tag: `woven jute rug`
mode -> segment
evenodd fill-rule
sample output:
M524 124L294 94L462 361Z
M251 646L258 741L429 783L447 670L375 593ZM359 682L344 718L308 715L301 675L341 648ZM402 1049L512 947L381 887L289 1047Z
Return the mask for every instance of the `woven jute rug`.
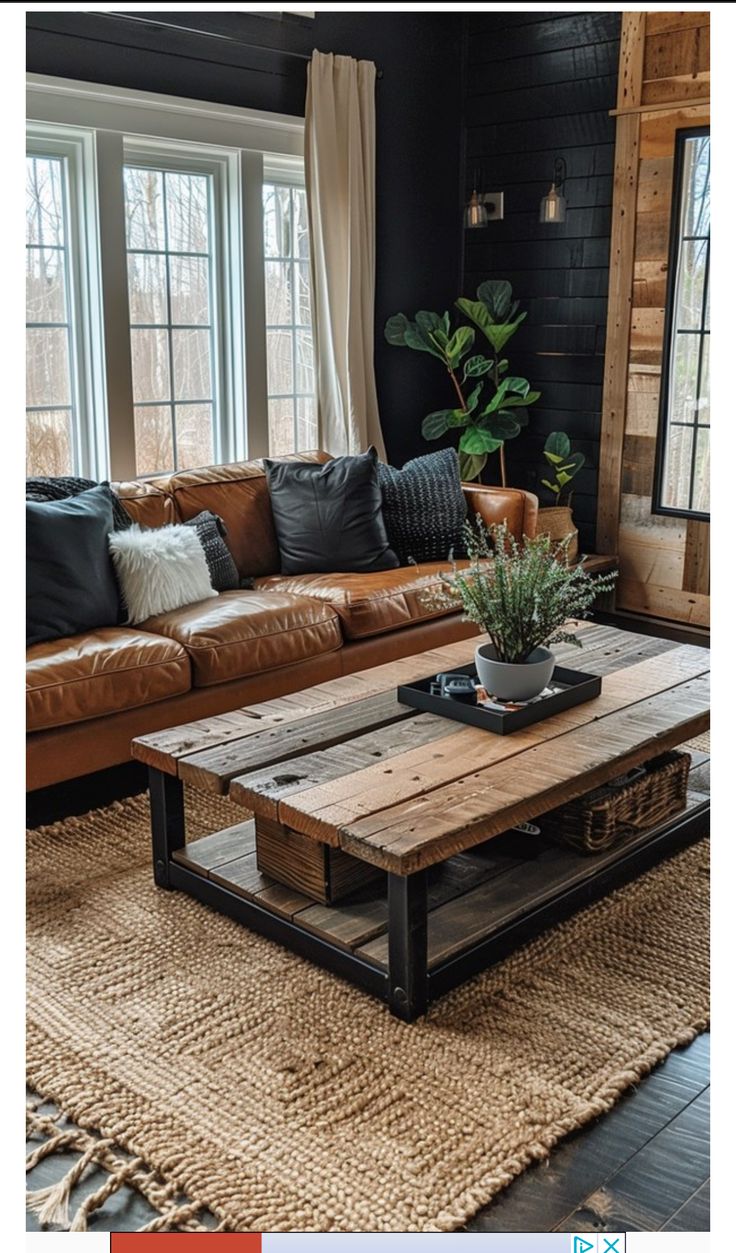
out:
M708 1009L707 842L699 843L557 928L436 1004L424 1020L403 1025L371 998L183 895L156 890L151 881L147 800L141 796L29 833L28 1069L31 1088L54 1101L88 1138L88 1154L111 1170L109 1191L124 1177L155 1190L160 1211L180 1192L192 1203L169 1221L184 1230L199 1205L209 1208L226 1231L450 1231L458 1227L561 1138L603 1112L671 1050L706 1028ZM194 796L192 837L243 819L227 802ZM80 1172L45 1198L47 1218L64 1209Z

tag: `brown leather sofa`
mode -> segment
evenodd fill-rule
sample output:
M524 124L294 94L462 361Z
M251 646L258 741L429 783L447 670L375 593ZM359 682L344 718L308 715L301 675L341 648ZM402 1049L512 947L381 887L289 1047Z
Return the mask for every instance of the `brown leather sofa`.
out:
M206 508L222 517L228 530L228 542L241 575L255 576L254 590L222 592L217 598L153 617L138 627L111 627L32 646L27 652L27 788L32 790L128 761L132 737L273 698L358 670L475 634L475 628L456 613L428 609L418 596L420 579L450 568L443 562L376 573L282 576L265 475L260 462L247 462L178 473L146 481L113 485L134 521L155 527L190 519ZM488 524L504 519L517 537L536 533L537 499L526 491L464 485L470 515L479 513ZM303 453L299 459L326 461L327 453Z

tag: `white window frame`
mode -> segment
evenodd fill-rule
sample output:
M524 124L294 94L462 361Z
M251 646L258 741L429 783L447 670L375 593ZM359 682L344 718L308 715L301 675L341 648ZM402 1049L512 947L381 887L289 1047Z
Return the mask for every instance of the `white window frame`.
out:
M93 137L89 131L67 131L62 138L56 128L33 123L27 130L26 151L29 156L60 158L63 163L66 221L66 241L65 254L68 267L66 282L70 328L70 380L74 422L73 440L79 474L91 478L104 477L108 464L106 421L104 348L101 331L97 220L95 196L95 154Z
M214 174L217 193L218 316L221 341L216 365L221 417L219 456L223 461L268 455L268 423L263 246L263 178L276 174L282 182L287 171L303 183L304 119L39 75L27 75L27 113L31 125L65 142L71 130L85 138L93 171L86 173L93 201L84 200L85 240L91 240L91 225L96 231L91 249L86 243L79 255L90 258L88 286L97 285L99 295L96 322L103 345L97 352L103 367L99 427L106 437L94 463L95 477L136 478L124 214L122 190L123 164L133 164L145 152L151 165L164 160L201 166ZM81 373L89 374L86 358Z

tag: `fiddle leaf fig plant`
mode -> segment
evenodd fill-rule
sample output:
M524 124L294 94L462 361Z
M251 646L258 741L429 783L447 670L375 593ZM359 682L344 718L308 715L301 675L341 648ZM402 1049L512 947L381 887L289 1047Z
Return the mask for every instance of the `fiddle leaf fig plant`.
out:
M412 322L403 312L393 316L386 322L385 335L389 343L428 353L443 363L454 389L458 404L453 408L436 410L424 417L421 434L428 440L440 438L453 428L462 429L458 445L461 477L467 481L479 478L491 454L499 452L502 485L506 487L505 442L516 437L529 422L528 407L539 399L541 393L532 390L528 381L520 377L508 375L509 361L499 355L526 316L517 312L519 302L512 299L512 286L504 280L488 280L477 287L476 300L458 299L455 306L473 325L462 324L453 329L449 312L418 311ZM488 345L484 352L468 355L476 347L476 332L481 333Z
M563 432L554 432L549 435L542 453L551 469L546 472L548 476L541 479L542 485L552 493L556 506L564 502L569 506L572 496L572 492L569 486L575 476L585 464L585 456L580 452L572 452L569 437Z

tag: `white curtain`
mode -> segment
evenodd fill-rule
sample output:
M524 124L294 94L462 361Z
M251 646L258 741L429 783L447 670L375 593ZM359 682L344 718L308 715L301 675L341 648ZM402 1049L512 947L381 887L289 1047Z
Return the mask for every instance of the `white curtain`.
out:
M375 214L375 65L371 62L314 51L308 70L305 139L305 168L309 219L314 331L320 446L335 455L362 452L372 443L382 459L386 459L378 412L374 367Z

